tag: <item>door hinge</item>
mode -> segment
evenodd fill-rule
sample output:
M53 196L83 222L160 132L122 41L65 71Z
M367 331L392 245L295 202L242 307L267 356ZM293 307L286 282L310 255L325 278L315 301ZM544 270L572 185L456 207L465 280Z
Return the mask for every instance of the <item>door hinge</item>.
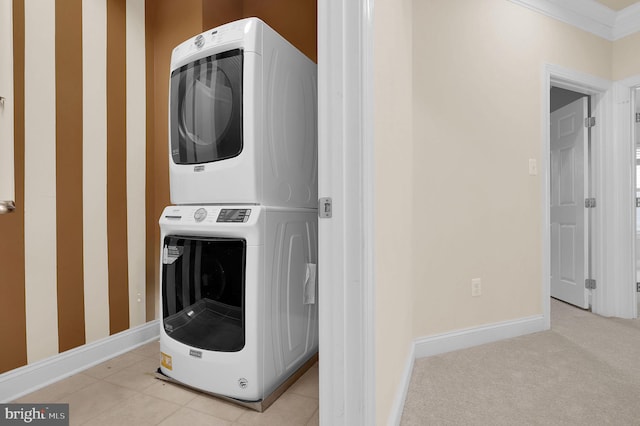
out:
M332 200L329 196L324 198L320 198L318 201L318 214L320 218L331 218L332 216Z
M636 113L635 115L635 119L636 123L640 123L640 113Z
M638 282L636 283L637 287L637 292L639 292L640 294L640 282Z
M636 207L640 208L640 197L636 197Z
M592 289L590 290L596 289L596 280L594 279L585 279L585 288L588 289Z
M585 127L590 128L595 126L596 124L596 118L594 117L589 117L585 118Z
M585 198L585 208L595 208L596 206L596 199L594 198Z

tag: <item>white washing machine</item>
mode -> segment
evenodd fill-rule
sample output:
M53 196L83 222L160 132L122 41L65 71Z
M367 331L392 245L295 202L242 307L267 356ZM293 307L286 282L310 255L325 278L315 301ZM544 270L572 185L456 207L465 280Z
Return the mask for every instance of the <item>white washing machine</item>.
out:
M318 351L318 314L316 302L317 211L306 209L274 208L254 205L226 206L172 206L165 208L160 220L162 249L161 254L161 291L162 323L160 339L162 373L179 382L204 391L246 401L261 401Z
M169 103L169 146L170 192L172 204L235 204L252 203L266 205L309 208L317 208L317 65L258 18L247 18L212 29L181 43L172 52Z

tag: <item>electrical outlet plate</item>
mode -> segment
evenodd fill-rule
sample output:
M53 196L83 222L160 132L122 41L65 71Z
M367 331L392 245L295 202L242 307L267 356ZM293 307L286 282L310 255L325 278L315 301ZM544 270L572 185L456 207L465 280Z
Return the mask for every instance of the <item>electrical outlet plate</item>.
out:
M482 293L482 286L481 279L479 278L475 278L471 280L471 293L472 297L477 297L481 295Z

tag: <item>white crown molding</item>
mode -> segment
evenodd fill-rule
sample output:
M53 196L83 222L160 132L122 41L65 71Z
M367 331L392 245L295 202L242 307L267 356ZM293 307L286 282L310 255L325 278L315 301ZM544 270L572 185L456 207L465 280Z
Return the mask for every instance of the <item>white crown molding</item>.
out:
M614 41L640 31L640 4L634 4L620 11L616 12L594 0L508 0L514 3L523 6L591 33L610 41Z
M636 32L640 31L640 3L636 3L618 12L613 30L613 39L616 40L623 38Z

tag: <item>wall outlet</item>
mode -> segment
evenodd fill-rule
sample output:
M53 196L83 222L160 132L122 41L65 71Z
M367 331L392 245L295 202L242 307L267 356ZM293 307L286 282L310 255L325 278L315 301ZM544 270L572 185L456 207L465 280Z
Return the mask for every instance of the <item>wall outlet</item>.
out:
M637 284L637 292L640 292L640 282L635 283Z
M471 280L471 293L472 297L476 297L481 296L482 292L482 287L481 278L475 278Z

